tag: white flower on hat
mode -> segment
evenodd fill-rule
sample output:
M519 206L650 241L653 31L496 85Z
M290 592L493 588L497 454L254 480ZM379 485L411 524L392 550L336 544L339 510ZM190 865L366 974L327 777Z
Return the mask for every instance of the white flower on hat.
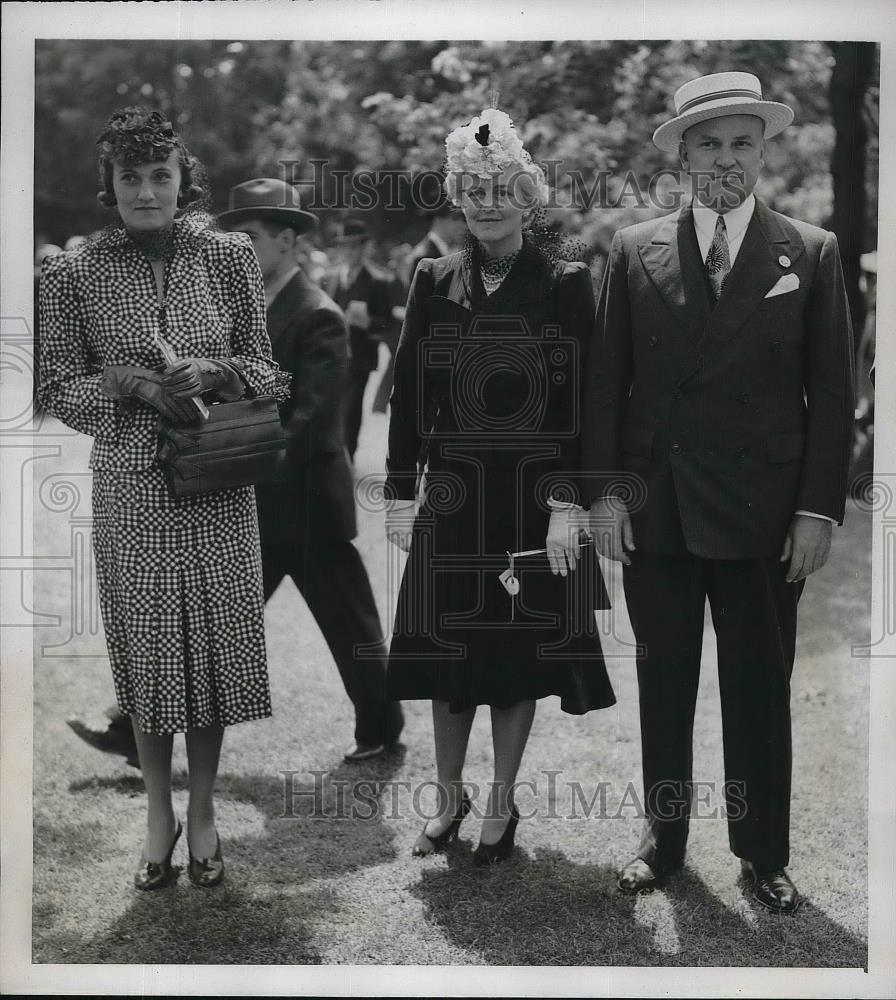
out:
M455 129L446 137L446 192L454 204L459 204L458 178L464 174L487 178L505 171L528 174L534 188L534 200L544 204L548 198L548 188L543 171L532 160L530 154L526 151L509 115L495 108L486 108L468 124Z

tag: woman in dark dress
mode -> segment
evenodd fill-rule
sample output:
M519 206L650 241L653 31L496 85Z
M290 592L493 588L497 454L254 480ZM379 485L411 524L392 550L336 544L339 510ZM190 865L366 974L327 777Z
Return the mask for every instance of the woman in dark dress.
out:
M446 191L465 216L471 235L464 252L420 262L415 273L397 354L389 436L387 537L409 553L398 601L388 674L390 697L400 700L431 699L440 797L438 815L428 821L413 849L416 855L430 854L453 838L470 805L461 781L470 728L478 705L490 705L496 770L474 861L487 864L510 856L518 817L512 791L539 698L557 694L563 710L576 715L615 703L598 640L593 609L609 606L595 555L580 529L585 517L575 502L581 377L593 322L595 298L586 264L566 261L558 241L536 236L528 225L548 198L544 175L526 153L506 113L491 109L448 136Z

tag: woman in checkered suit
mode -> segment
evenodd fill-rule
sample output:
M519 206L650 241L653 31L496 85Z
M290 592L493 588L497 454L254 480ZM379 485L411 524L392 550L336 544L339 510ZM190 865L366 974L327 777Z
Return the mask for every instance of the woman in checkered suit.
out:
M190 784L187 840L191 881L200 886L216 885L224 874L215 826L213 793L224 726L271 716L263 625L263 593L254 493L249 487L184 498L170 496L155 456L159 416L175 422L195 422L199 394L209 402L239 399L248 389L262 395L273 392L277 375L266 330L263 282L251 243L242 233L220 233L197 207L204 195L199 165L161 114L129 107L113 114L98 139L101 203L117 209L122 226L108 228L77 249L47 260L42 274L40 308L42 347L39 397L48 411L72 428L93 436L93 538L102 612L118 705L132 718L148 800L147 832L135 886L152 890L172 883L181 869L170 862L182 828L171 801L171 756L173 733L185 732ZM181 361L166 368L156 336L162 334Z

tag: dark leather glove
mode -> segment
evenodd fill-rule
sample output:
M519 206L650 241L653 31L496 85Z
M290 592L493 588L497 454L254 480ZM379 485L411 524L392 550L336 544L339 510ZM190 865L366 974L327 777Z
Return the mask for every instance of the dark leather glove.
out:
M162 374L162 384L171 395L177 398L188 398L196 396L208 390L220 390L230 397L241 395L242 383L234 368L226 362L207 358L185 358L166 368Z
M162 374L149 369L133 366L114 365L104 367L101 386L104 393L112 399L139 399L147 403L168 419L177 423L195 423L198 419L198 414L193 404L187 399L181 399L170 394L162 384Z

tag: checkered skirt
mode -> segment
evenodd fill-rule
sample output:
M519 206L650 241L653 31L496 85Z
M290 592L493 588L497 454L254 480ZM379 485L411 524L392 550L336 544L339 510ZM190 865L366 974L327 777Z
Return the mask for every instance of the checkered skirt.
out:
M143 732L166 735L197 727L231 724L271 716L264 633L264 603L254 490L248 487L191 497L171 498L158 465L139 471L94 470L93 488L93 533L101 607L118 703L121 711L137 715Z

